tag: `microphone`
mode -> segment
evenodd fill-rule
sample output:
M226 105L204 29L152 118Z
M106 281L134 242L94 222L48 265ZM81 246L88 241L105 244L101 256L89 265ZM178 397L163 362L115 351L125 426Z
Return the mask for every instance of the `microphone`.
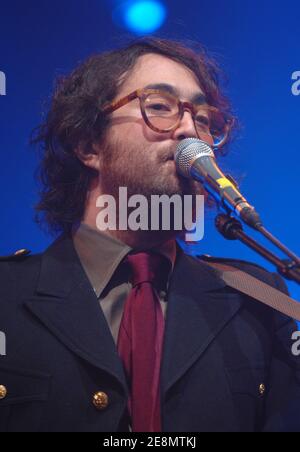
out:
M225 209L226 213L234 213L240 217L245 223L254 229L259 230L263 225L259 215L256 211L254 207L249 204L229 178L225 176L218 166L216 160L215 155L211 147L205 142L199 139L192 138L188 138L181 141L177 147L175 155L175 161L178 173L186 178L191 178L200 182L209 194Z

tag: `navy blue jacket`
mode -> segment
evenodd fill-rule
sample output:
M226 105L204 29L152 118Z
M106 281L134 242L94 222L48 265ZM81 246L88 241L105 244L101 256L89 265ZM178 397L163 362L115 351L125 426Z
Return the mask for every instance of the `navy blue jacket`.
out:
M0 400L0 431L101 432L127 431L128 425L126 406L128 390L124 373L112 336L95 294L82 268L70 237L61 237L43 254L4 260L0 263L0 330L6 334L7 355L0 357L0 384L6 388L8 394ZM295 323L258 302L227 286L204 261L179 253L169 288L167 318L161 377L163 432L207 432L300 431L300 358L293 357L291 335L297 328ZM231 264L284 291L285 287L281 278L253 264L239 261L230 261ZM108 407L99 411L93 406L93 395L99 391L108 395Z

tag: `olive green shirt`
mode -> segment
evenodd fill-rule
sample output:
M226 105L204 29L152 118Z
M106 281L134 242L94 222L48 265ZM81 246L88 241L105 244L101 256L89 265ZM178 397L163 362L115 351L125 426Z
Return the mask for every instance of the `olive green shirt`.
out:
M124 259L133 249L112 237L85 224L83 222L73 233L73 240L75 248L85 272L91 284L98 299L110 329L111 333L116 344L123 313L125 301L132 287L129 278L129 274L120 270L121 264ZM176 240L167 242L162 246L153 250L168 258L172 264L169 280L176 260ZM167 297L168 281L165 287L158 292L160 302L164 316L166 317L167 307Z

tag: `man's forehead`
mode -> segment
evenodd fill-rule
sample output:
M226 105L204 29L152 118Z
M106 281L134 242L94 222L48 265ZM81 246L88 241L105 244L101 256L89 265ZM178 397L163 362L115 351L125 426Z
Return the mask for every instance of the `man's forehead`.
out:
M128 76L126 81L124 84L124 89L133 91L137 89L148 87L154 87L158 86L170 93L180 97L192 100L198 97L203 97L203 92L197 79L195 74L186 66L163 55L151 54L140 56L133 69Z

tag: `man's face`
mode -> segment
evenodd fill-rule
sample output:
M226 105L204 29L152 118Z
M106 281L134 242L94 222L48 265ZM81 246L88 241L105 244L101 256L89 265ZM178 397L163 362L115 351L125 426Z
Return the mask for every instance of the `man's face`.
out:
M195 194L201 194L202 190L198 183L183 178L177 174L174 159L174 155L177 145L182 139L193 137L197 139L197 135L191 113L186 111L177 129L167 133L158 133L149 128L144 121L141 114L139 100L136 99L111 114L111 124L106 135L104 146L101 146L99 157L100 184L102 193L116 195L120 186L128 188L129 195L140 194L148 197L152 195ZM148 54L139 58L133 70L127 77L117 97L119 99L138 89L143 88L151 84L169 84L178 91L180 100L187 101L203 93L195 76L188 68L164 56L153 54Z

